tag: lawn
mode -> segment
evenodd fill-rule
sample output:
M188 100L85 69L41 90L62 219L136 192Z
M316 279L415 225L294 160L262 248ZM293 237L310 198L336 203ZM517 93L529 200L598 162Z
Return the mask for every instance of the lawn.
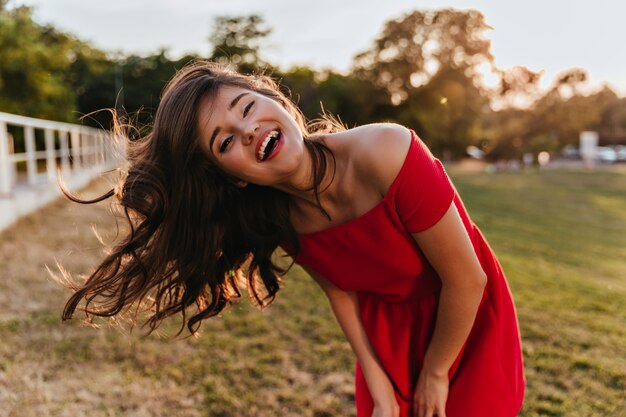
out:
M9 416L108 416L353 416L353 358L320 290L296 267L284 278L284 288L273 306L260 312L243 300L219 317L206 321L198 337L173 339L154 334L145 338L139 326L130 334L102 324L98 329L84 326L79 319L61 323L59 316L68 292L51 281L45 268L58 261L74 274L88 273L102 256L101 248L90 227L94 224L107 242L115 237L116 227L106 203L88 207L60 200L0 233L0 417ZM452 176L475 222L480 226L502 262L516 300L522 333L528 386L523 416L626 416L626 172L549 171L493 174L458 172L451 170ZM106 184L99 181L83 192L86 196L96 195ZM164 335L173 335L179 327L174 320L161 328Z

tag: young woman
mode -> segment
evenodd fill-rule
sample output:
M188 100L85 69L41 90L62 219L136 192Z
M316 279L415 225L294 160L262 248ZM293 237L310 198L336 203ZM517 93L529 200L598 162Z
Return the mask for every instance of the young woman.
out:
M278 276L284 272L271 258L280 245L320 284L357 358L356 377L357 416L515 417L521 406L525 386L516 313L504 275L494 255L468 214L443 168L413 131L391 124L368 125L344 131L340 129L308 130L300 112L271 79L263 76L244 76L204 61L182 69L166 87L150 135L129 144L128 169L118 187L97 200L116 195L126 212L132 230L83 285L77 286L63 313L69 319L84 298L88 315L112 316L151 296L149 325L153 329L166 317L180 312L190 331L196 331L202 320L220 312L246 285L260 304L270 303L279 288Z

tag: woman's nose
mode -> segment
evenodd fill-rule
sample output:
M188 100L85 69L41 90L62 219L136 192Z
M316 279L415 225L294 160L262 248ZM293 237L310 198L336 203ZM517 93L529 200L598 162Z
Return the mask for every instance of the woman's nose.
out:
M254 141L255 136L257 133L258 129L258 125L254 124L249 124L246 128L243 133L243 143L247 145L252 144Z

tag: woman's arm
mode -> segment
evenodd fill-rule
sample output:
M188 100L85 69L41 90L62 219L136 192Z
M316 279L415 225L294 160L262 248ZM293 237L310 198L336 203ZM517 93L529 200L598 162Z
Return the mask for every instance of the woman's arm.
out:
M440 277L442 284L434 333L426 352L415 395L415 405L416 415L420 417L430 417L435 414L441 417L445 417L445 405L448 389L448 372L459 353L469 334L482 298L487 279L476 255L468 235L453 202L445 215L433 226L423 232L412 234L425 255Z
M305 267L304 269L311 275L326 294L336 318L355 354L361 366L367 385L375 404L373 417L399 416L399 407L394 392L393 386L378 360L370 344L362 324L360 317L357 297L355 293L341 290L315 272Z

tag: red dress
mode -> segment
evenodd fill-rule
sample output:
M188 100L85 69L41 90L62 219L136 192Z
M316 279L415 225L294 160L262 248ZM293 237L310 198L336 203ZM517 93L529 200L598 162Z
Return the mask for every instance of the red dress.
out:
M446 409L448 417L501 417L516 416L521 408L525 385L519 332L514 304L503 272L494 254L481 233L471 220L442 165L413 131L413 139L403 165L382 201L369 211L357 218L325 230L299 236L300 250L296 262L312 269L341 289L357 293L362 322L372 347L394 386L402 417L411 416L413 394L424 356L433 332L441 283L439 278L422 253L411 234L428 229L443 216L453 202L456 206L482 266L489 279L473 327L461 352L450 370L450 386ZM373 402L357 361L355 382L357 417L371 417Z

